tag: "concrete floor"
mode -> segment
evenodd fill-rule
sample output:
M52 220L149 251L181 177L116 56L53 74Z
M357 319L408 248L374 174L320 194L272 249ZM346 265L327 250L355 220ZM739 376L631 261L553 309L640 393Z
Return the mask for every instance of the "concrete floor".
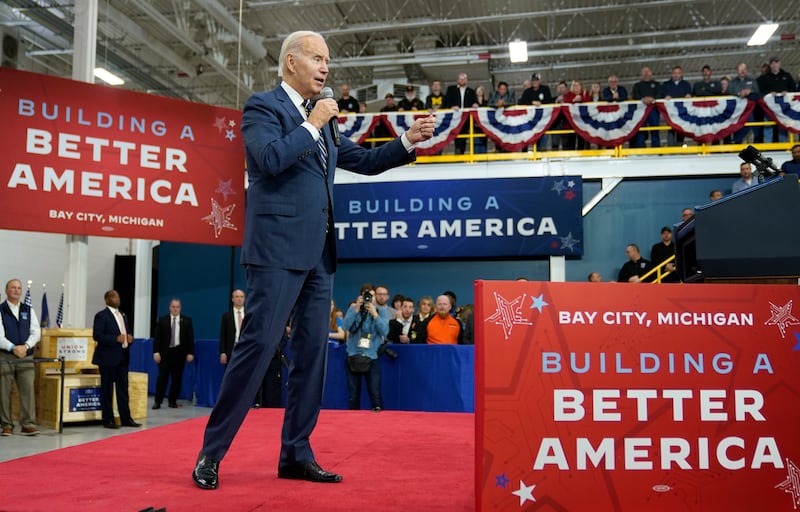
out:
M144 429L157 427L201 416L208 416L211 412L211 408L203 407L196 407L187 401L178 401L180 407L176 409L168 408L165 402L160 410L154 410L148 409L148 415L146 419L136 421L142 424L141 429L123 428L116 430L103 428L101 422L73 423L66 423L61 434L56 430L39 427L41 432L38 436L24 436L20 434L20 427L16 424L14 435L0 438L0 462L2 462L107 438L112 436L123 435ZM148 406L152 405L153 399L149 397Z

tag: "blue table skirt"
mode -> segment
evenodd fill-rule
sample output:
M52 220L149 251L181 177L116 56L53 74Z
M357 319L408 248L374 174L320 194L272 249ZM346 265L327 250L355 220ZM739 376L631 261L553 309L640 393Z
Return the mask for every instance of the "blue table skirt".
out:
M474 412L474 346L446 345L404 345L394 344L390 347L398 353L396 361L381 355L382 390L385 409L441 412ZM181 400L191 400L194 394L198 406L210 407L215 404L223 374L224 366L219 363L218 340L196 340L196 359L187 365L183 378ZM346 352L344 346L329 343L326 380L322 408L333 409L348 409L347 384L345 370ZM152 357L153 343L152 339L139 339L131 347L130 371L149 373L148 383L149 393L154 394L158 369ZM370 408L365 382L362 386L362 409Z

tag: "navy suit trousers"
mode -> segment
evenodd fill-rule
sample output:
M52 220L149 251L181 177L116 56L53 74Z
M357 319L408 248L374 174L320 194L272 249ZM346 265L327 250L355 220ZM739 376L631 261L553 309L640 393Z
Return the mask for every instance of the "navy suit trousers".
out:
M321 406L327 355L327 347L334 266L330 244L335 243L329 235L320 263L308 271L300 271L250 265L246 267L247 281L246 312L239 341L235 347L222 381L218 399L207 424L202 452L211 459L218 461L225 456L249 409L291 316L292 328L290 343L292 358L288 372L287 402L281 438L280 465L309 462L315 460L310 446L309 437L316 424Z

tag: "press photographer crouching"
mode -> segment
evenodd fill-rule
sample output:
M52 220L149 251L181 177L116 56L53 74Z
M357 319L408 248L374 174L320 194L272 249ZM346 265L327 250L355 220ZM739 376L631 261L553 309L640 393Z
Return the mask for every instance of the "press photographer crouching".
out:
M366 377L367 387L373 411L378 412L382 410L383 406L380 385L380 367L378 359L378 350L382 345L384 336L388 334L388 318L385 310L376 306L374 302L374 287L370 284L363 284L355 305L350 307L345 316L342 327L348 332L346 347L347 351L346 368L349 396L349 409L354 410L360 409L360 402L362 377Z

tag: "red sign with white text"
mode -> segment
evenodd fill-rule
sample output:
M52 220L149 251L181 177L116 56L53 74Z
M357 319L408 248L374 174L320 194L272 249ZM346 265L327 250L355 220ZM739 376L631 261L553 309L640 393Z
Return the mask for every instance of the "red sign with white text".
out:
M84 235L93 235L227 245L241 244L244 215L244 154L239 129L240 111L187 102L0 67L0 118L2 122L0 177L0 228Z
M800 508L800 287L773 285L638 285L603 283L491 282L476 281L476 494L478 511L538 510L581 511L791 511Z

